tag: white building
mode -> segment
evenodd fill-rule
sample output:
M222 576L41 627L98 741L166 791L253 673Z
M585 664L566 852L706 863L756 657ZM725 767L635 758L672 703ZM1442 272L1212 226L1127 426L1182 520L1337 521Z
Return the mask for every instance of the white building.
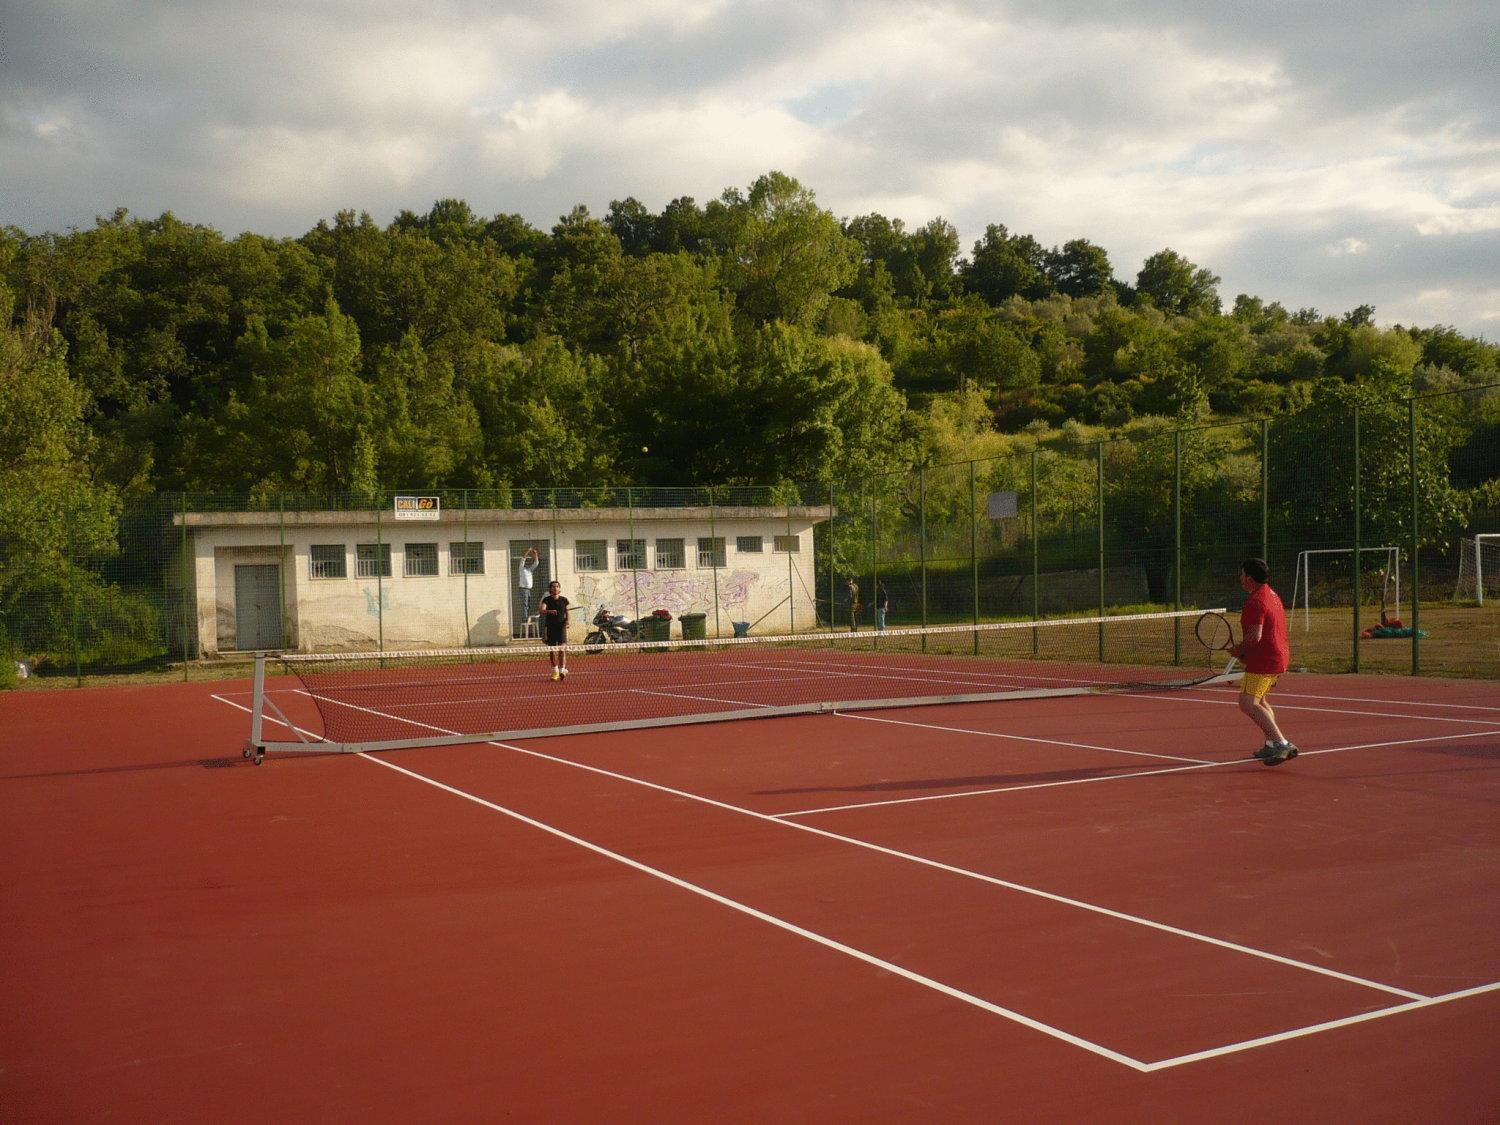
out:
M186 512L173 518L187 529L191 567L173 569L191 576L199 654L288 648L302 651L392 649L502 644L535 636L535 606L554 576L574 605L569 640L580 641L600 603L631 619L665 608L675 617L702 612L708 635L731 635L735 621L753 624L756 634L801 631L815 626L814 526L828 517L827 507L787 507L527 509L444 510L434 519L402 519L385 512ZM519 587L519 565L529 547L540 557L528 596Z

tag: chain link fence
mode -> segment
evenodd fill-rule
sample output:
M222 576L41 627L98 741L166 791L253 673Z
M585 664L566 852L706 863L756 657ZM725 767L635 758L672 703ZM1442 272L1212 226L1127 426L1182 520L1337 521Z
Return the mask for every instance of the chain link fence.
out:
M583 619L606 611L631 623L664 618L712 636L996 621L1240 604L1239 562L1264 556L1289 614L1294 668L1500 677L1500 426L1473 423L1500 386L1392 401L1350 394L1272 419L1175 429L1166 423L1093 439L1076 427L1046 434L1024 453L821 485L423 490L430 508L398 505L397 495L153 495L105 512L62 513L54 551L23 557L0 532L0 682L80 683L91 675L191 679L231 674L256 649L459 647L536 642L535 605L555 577ZM1100 658L1125 658L1101 629Z

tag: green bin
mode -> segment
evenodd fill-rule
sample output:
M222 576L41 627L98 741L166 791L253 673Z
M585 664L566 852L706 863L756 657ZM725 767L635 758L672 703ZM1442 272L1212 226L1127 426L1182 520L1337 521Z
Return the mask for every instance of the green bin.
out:
M670 639L671 618L663 617L647 616L642 619L640 627L640 636L643 641L665 641Z
M705 613L685 613L679 618L681 625L681 636L683 640L703 640L707 638Z

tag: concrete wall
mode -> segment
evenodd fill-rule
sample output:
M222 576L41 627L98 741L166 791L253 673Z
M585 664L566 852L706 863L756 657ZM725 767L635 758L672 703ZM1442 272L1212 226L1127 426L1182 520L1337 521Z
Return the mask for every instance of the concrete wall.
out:
M383 516L377 536L390 548L390 577L360 576L356 545L376 543L377 527L372 513L287 513L284 524L276 513L187 513L193 549L198 644L203 655L236 650L234 565L282 561L282 609L287 647L305 651L454 647L508 643L521 627L512 614L518 562L508 547L515 540L541 540L553 547L553 571L575 608L569 639L580 641L599 603L631 618L664 607L676 617L688 612L706 613L708 631L730 635L734 621L757 622L757 634L809 628L814 624L813 526L819 517L803 511L791 521L797 551L774 551L775 537L789 534L786 512L770 515L755 509L728 510L709 521L706 510L684 509L640 514L598 509L552 515L532 512L470 513L466 524L447 512L440 521L396 521ZM344 577L312 577L312 546L340 545L345 559ZM455 574L450 545L465 540L482 545L484 574ZM436 543L438 574L406 575L407 544ZM709 534L725 539L724 567L699 565L698 539ZM619 540L645 539L645 569L620 569ZM603 570L579 569L578 543L604 540ZM682 567L661 566L658 539L683 539ZM736 549L741 535L762 538L760 554ZM538 583L532 607L546 590Z

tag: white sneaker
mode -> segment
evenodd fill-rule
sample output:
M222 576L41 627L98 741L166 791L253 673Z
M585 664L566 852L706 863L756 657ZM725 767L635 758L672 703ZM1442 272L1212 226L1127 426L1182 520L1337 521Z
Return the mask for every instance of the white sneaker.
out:
M559 669L561 678L566 678L568 674L568 670L565 666Z

